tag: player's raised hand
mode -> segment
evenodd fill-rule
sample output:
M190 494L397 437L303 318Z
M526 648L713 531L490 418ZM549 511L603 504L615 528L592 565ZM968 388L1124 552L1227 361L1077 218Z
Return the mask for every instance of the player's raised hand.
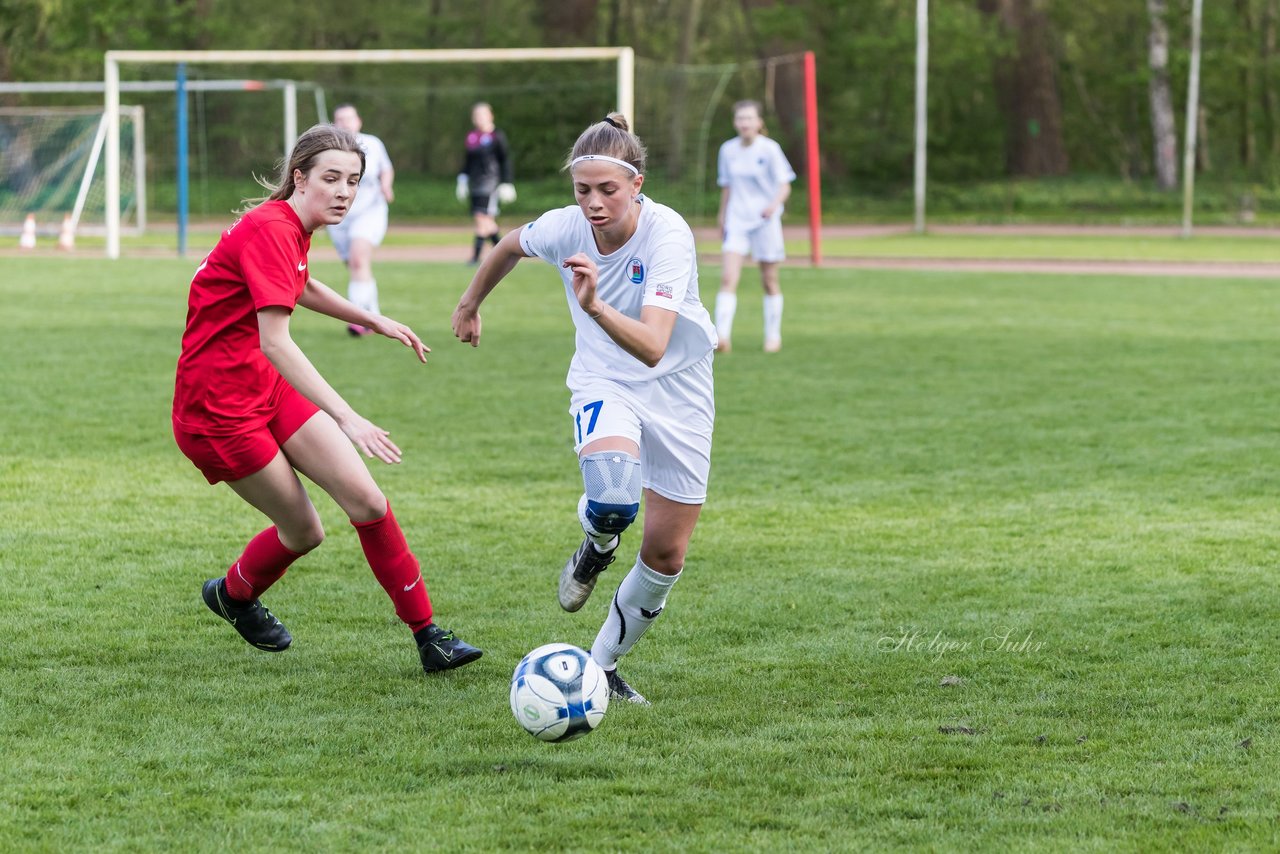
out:
M469 343L474 347L478 346L481 333L481 317L477 311L459 305L455 310L452 316L451 323L454 334L462 343Z
M583 253L578 253L562 261L562 266L572 271L572 286L579 305L590 317L597 317L605 307L597 298L598 267Z
M409 326L384 316L378 315L369 323L369 328L380 334L398 341L414 350L420 362L424 363L428 360L426 354L430 352L430 348L424 345L416 333Z
M389 432L379 427L356 413L352 413L349 417L339 422L339 426L359 451L369 458L376 458L388 464L398 464L401 460L401 451L389 438Z

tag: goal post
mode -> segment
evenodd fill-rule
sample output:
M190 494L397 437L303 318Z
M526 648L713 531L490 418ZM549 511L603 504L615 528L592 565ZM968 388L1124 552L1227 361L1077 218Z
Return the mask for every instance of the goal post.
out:
M387 50L201 51L107 51L104 56L104 106L106 117L106 257L113 259L120 257L120 160L119 133L121 66L132 64L263 64L267 65L416 64L492 62L554 62L596 60L614 61L616 65L616 108L634 122L635 84L635 55L631 47L581 47L577 48L551 48ZM286 136L297 129L286 128Z
M42 106L0 107L0 235L20 234L27 216L35 217L38 233L57 235L66 229L105 233L105 180L103 166L107 124L105 113L100 106ZM146 157L143 106L120 106L121 150L121 203L125 212L133 211L130 234L141 234L146 228ZM11 84L13 90L25 93L19 84Z

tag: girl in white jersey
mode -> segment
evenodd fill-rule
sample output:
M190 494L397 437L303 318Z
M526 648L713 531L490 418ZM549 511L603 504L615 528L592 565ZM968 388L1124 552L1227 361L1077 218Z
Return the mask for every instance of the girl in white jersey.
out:
M737 304L737 287L746 255L750 253L759 264L764 295L764 352L777 352L781 347L781 323L783 300L779 285L778 266L785 257L781 220L782 211L796 176L778 143L765 136L760 104L755 101L739 101L734 108L734 126L739 135L721 145L718 158L718 183L722 190L718 221L723 237L723 261L720 291L717 296L715 320L719 341L718 349L723 352L730 350L730 337Z
M355 106L346 102L334 109L334 125L355 134L365 155L366 168L361 178L359 189L347 215L342 222L326 227L341 258L349 270L348 301L374 314L380 313L377 284L372 271L373 250L382 243L388 228L388 205L394 201L394 170L385 145L377 136L361 133L362 121ZM374 330L355 324L350 324L347 331L354 336L370 335Z
M619 113L585 129L574 145L568 163L577 204L545 213L539 219L507 234L479 268L452 316L453 330L461 341L478 346L481 331L480 304L522 257L538 257L559 269L576 332L576 350L568 372L572 434L585 486L577 511L586 538L561 570L558 601L566 611L578 611L589 596L599 574L612 563L623 532L637 518L642 492L646 508L637 561L620 583L590 653L607 673L612 698L643 704L648 702L617 674L617 662L657 618L683 568L688 545L706 495L714 414L712 363L716 339L714 327L699 298L693 233L678 213L643 196L645 149Z

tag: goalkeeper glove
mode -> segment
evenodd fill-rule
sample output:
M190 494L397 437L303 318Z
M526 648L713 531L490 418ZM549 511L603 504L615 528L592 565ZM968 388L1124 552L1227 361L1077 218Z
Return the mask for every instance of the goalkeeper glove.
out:
M469 180L467 174L463 173L457 176L457 181L455 190L455 194L458 201L464 202L468 199L469 193Z
M498 184L497 190L497 194L500 202L504 204L509 204L515 202L517 197L516 190L513 184L507 183Z

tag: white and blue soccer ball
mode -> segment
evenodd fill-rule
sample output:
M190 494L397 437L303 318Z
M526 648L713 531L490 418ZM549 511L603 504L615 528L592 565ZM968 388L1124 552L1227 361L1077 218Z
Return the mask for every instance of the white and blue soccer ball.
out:
M603 718L608 706L608 687L604 670L583 650L570 644L552 643L538 647L527 654L515 669L511 682L510 705L515 718L526 731L540 740L551 742L562 742L578 738L593 731Z

